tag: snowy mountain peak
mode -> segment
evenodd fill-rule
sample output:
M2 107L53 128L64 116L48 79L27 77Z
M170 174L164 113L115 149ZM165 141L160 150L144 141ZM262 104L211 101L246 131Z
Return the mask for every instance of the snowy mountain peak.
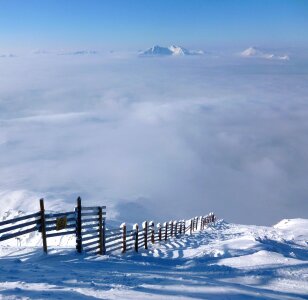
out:
M189 50L186 49L182 47L173 45L168 48L173 54L174 55L190 55L190 54Z
M189 50L180 46L172 45L168 47L164 47L157 45L154 46L140 53L141 56L172 56L170 55L176 56L195 55L200 55L204 54L204 52L200 50Z
M267 59L272 60L289 60L289 56L287 55L278 55L271 53L269 53L256 47L249 47L240 53L240 56L248 58L252 57L259 58Z
M250 47L248 48L242 52L241 51L241 56L242 56L246 57L259 55L263 54L261 50L255 47Z
M160 45L156 45L152 47L143 52L141 52L141 55L158 56L171 55L173 54L171 50L169 48L158 46Z

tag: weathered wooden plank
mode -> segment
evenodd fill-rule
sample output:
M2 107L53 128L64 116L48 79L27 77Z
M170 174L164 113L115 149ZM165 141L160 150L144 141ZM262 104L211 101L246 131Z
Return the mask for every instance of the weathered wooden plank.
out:
M49 213L45 214L46 221L48 219L54 219L60 217L66 216L66 217L70 216L74 217L75 216L75 212L73 210L72 212L68 212L54 213Z
M122 245L119 246L111 248L107 248L107 252L111 252L116 251L122 249Z
M120 236L116 236L114 237L106 238L106 243L109 243L113 241L120 240L121 240L122 237Z
M82 218L83 216L87 216L98 217L98 212L82 212L81 214Z
M19 217L16 218L3 221L0 222L0 226L1 226L14 223L25 220L32 218L38 217L40 216L40 212L38 212L36 213L30 214L25 216Z
M91 224L85 225L83 223L82 228L82 229L86 229L93 228L94 230L95 227L99 227L99 224L96 222L95 224ZM84 231L83 233L85 233Z
M94 251L99 251L99 246L97 245L92 247L86 248L82 249L87 253Z
M111 233L107 231L106 234L106 238L117 236L121 236L123 234L121 232L113 233Z
M64 230L69 229L76 228L76 224L68 224L65 228L61 230L61 232L66 231ZM55 231L56 229L56 225L54 226L46 226L46 231Z
M82 209L83 210L93 210L98 212L99 208L99 206L87 207L83 206Z
M95 244L99 244L99 240L95 240L87 243L83 243L84 248L85 247L90 246Z
M96 216L96 218L86 219L82 219L82 222L83 224L91 222L90 223L98 222L99 221L99 217L98 219L99 216Z
M90 230L82 232L82 236L88 235L91 234L95 234L99 233L99 230L97 229L93 229L95 230Z
M0 237L0 241L8 240L9 239L23 235L29 233L36 231L37 231L37 227L36 226L25 230L24 230L11 234L5 234Z
M47 225L51 225L56 224L56 220L58 219L53 219L55 220L46 220L45 223ZM75 217L71 218L73 217L69 217L68 219L67 217L67 223L71 223L74 222L74 223L76 222L76 218Z
M47 233L46 236L47 238L66 235L72 234L76 234L76 230L72 230L70 231L66 231L51 233Z
M97 239L99 237L97 235L93 236L93 235L85 237L82 238L82 242L88 241L93 239Z
M24 223L12 226L1 229L0 228L0 233L6 233L4 232L12 231L17 229L26 227L31 225L38 224L38 221L36 220L32 221L31 221Z

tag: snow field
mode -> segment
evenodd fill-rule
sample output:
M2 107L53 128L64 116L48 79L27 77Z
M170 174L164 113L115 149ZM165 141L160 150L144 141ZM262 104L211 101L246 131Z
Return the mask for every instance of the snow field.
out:
M284 220L272 227L253 226L229 224L221 220L214 226L210 226L204 231L178 239L173 238L166 243L149 245L149 251L142 250L136 255L133 251L122 256L119 251L107 256L89 256L76 254L72 248L54 248L46 257L40 248L32 247L28 248L24 247L0 246L0 299L173 299L308 299L308 245L308 220L300 219L292 220Z

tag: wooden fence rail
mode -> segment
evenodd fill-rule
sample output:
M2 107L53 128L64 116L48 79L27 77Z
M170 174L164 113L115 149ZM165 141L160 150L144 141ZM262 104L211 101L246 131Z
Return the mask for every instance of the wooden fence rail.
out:
M76 249L78 253L88 253L92 255L105 255L119 250L123 253L130 251L139 252L140 249L148 249L149 245L166 241L171 238L179 238L187 233L191 234L198 230L204 230L208 224L215 222L216 218L213 213L203 216L193 218L189 220L173 220L155 225L153 221L144 221L140 227L137 223L130 230L124 222L119 228L111 228L106 226L106 206L83 207L79 196L75 210L65 212L51 213L45 211L44 200L40 198L40 211L35 213L2 221L0 223L0 242L33 232L40 232L42 237L43 250L46 254L48 250L48 238L70 235L75 236L76 242Z

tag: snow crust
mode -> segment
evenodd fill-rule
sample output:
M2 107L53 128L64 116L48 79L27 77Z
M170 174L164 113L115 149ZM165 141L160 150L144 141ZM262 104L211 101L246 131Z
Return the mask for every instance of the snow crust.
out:
M307 299L308 289L308 244L308 219L283 220L272 227L232 224L220 220L214 225L208 226L205 231L153 245L149 242L149 251L141 249L139 253L130 252L123 256L120 252L105 256L89 256L76 254L73 247L62 246L53 248L48 255L44 255L39 247L17 247L0 245L0 299L195 299Z

